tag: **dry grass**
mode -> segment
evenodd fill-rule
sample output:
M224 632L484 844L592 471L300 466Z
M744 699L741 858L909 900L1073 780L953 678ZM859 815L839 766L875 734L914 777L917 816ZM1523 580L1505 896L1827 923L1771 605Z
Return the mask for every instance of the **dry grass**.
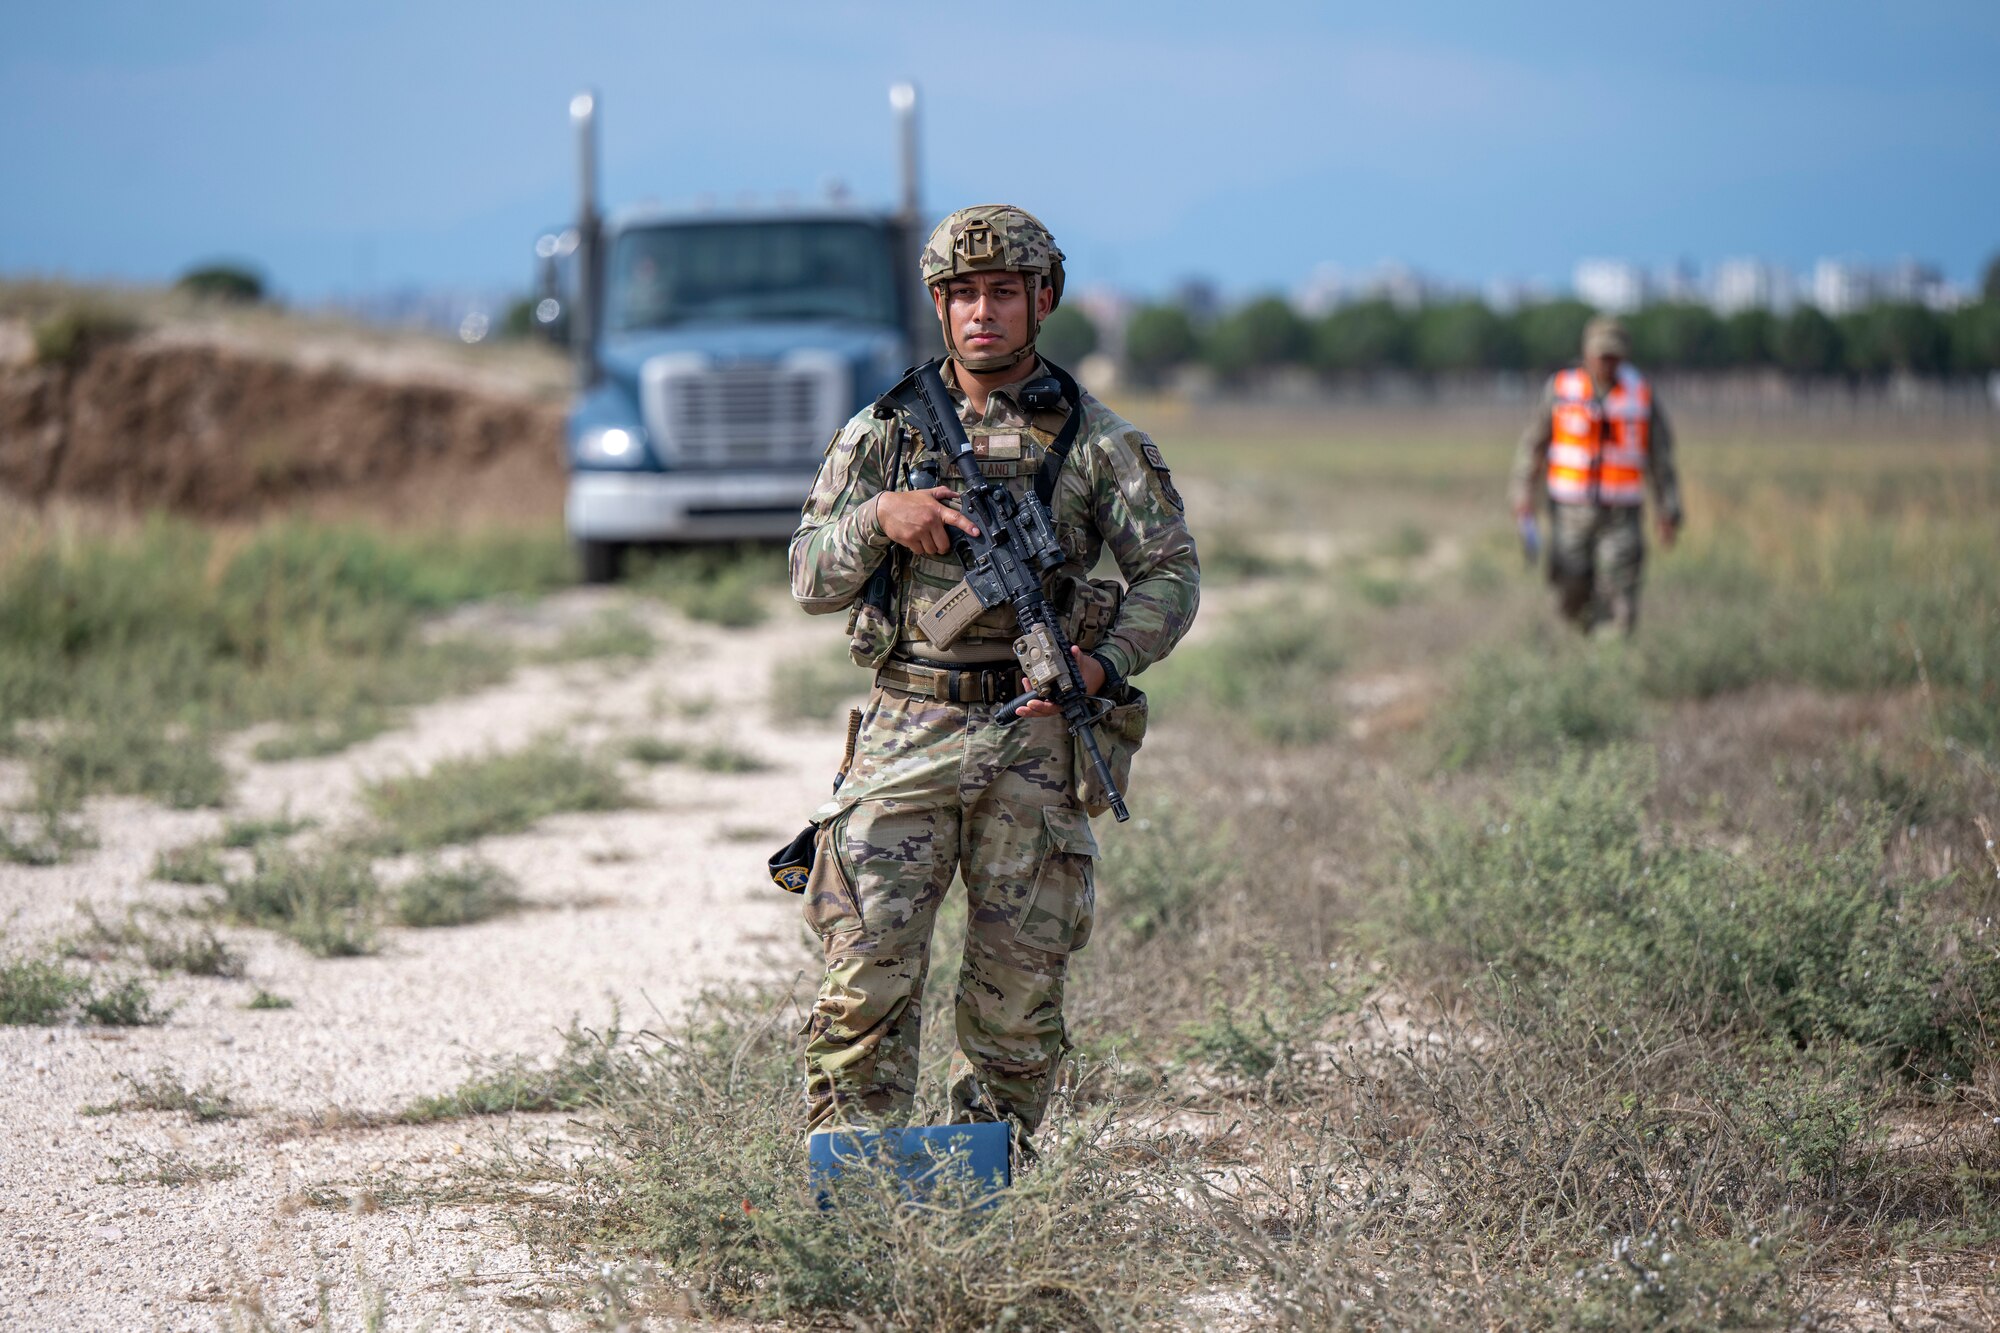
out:
M981 1219L861 1200L835 1229L800 1201L792 1002L780 994L713 1002L673 1036L641 1038L609 1065L593 1097L603 1153L572 1174L540 1237L655 1265L625 1292L631 1309L696 1309L812 1321L860 1316L877 1328L1044 1326L1141 1327L1226 1308L1224 1325L1293 1328L1672 1328L1842 1326L1859 1291L1907 1286L1914 1265L1952 1297L1906 1311L1910 1323L1982 1328L2000 1236L1991 1118L2000 1112L2000 1069L1984 1017L2000 998L1991 864L1978 858L1972 817L2000 809L1982 731L1961 721L2000 671L1992 598L1904 595L1899 623L1873 633L1885 593L1939 567L1979 594L2000 565L1971 535L2000 515L1990 456L1950 441L1922 448L1943 479L1912 482L1883 447L1734 444L1684 466L1759 496L1753 560L1741 557L1748 514L1696 486L1697 526L1683 550L1655 561L1655 606L1638 645L1580 645L1560 635L1532 577L1513 572L1498 492L1506 442L1288 439L1274 433L1168 453L1269 542L1310 545L1327 515L1365 514L1348 549L1394 596L1259 553L1204 615L1232 617L1151 677L1162 722L1138 769L1133 824L1103 828L1096 934L1074 970L1068 1011L1078 1053L1045 1134L1050 1157L1006 1205L1009 1230L1042 1246L987 1245ZM927 997L926 1078L942 1067L960 914L948 903ZM1836 480L1772 497L1786 469L1819 464ZM1358 671L1409 685L1380 695L1348 688ZM1778 607L1775 633L1741 632Z

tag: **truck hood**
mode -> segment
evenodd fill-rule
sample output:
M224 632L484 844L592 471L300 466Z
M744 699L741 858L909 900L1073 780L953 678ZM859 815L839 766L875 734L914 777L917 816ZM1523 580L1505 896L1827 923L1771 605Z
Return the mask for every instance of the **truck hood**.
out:
M903 339L898 331L875 326L839 322L803 321L774 323L700 323L609 335L603 343L601 355L606 372L628 383L636 382L644 362L662 354L697 353L718 362L779 361L789 354L805 350L832 352L860 368L869 366L890 379L903 368L889 363L899 357Z

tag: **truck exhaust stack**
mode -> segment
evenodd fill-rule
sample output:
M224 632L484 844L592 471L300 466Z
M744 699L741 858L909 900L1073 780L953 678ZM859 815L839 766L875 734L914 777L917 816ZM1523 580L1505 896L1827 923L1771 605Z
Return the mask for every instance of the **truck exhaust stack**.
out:
M596 383L600 373L597 354L597 306L601 263L601 222L597 202L596 96L593 90L586 90L574 96L570 104L571 120L577 134L580 194L577 227L577 276L570 325L579 386L587 387Z
M918 127L917 120L917 89L913 83L903 82L892 86L889 93L891 105L896 114L899 128L901 196L899 215L905 227L913 228L918 224L920 212Z

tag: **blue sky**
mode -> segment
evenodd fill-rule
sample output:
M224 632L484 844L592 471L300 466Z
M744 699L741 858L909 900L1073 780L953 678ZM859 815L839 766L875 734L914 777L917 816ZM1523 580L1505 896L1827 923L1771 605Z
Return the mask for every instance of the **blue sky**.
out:
M1358 269L1391 258L1467 281L1506 276L1564 281L1578 257L1613 254L1652 263L1759 255L1803 267L1820 255L1931 258L1965 281L2000 247L2000 3L1682 3L1668 7L1475 3L991 4L732 3L230 3L223 0L9 0L0 66L0 271L161 279L208 255L251 258L290 294L309 300L362 285L525 285L534 234L572 209L567 97L588 83L602 94L606 201L816 193L831 176L865 200L889 202L896 188L887 85L911 77L925 92L926 203L934 210L994 198L1033 207L1056 230L1078 279L1152 291L1199 272L1235 291L1290 287L1323 261Z

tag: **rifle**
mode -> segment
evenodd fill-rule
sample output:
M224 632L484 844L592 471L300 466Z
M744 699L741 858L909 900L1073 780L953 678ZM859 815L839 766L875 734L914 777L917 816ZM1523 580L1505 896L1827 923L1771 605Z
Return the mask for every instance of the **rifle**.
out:
M954 552L966 571L965 587L984 610L1006 603L1013 608L1021 633L1012 646L1030 689L998 710L994 718L1004 724L1015 720L1022 705L1041 697L1058 706L1071 733L1086 750L1118 821L1129 820L1129 813L1095 738L1094 727L1111 705L1088 694L1059 617L1044 593L1042 579L1066 561L1045 501L1034 489L1020 497L988 480L980 470L971 444L939 374L940 359L919 364L876 402L877 415L887 417L899 408L913 414L929 442L958 470L966 485L958 506L980 531L977 537L949 528ZM919 473L911 481L920 490L939 483ZM1072 417L1082 412L1081 402L1071 402Z

